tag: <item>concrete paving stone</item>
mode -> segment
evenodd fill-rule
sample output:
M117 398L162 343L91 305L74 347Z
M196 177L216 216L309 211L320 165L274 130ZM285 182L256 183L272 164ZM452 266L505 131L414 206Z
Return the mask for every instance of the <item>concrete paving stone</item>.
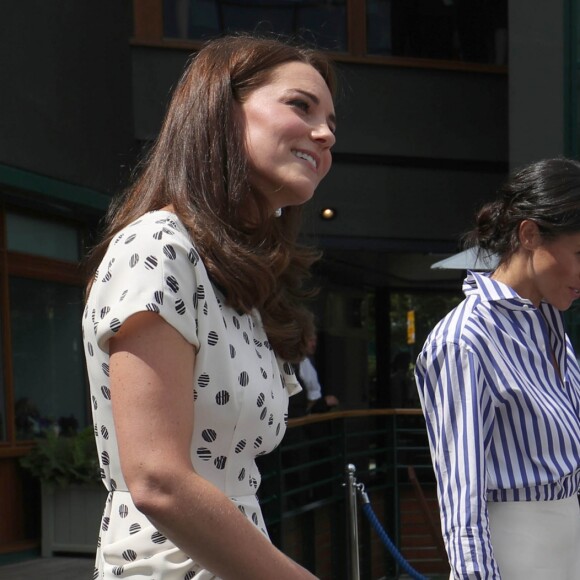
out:
M93 576L94 564L94 558L60 557L54 557L50 558L38 558L17 563L0 566L0 580L91 580Z

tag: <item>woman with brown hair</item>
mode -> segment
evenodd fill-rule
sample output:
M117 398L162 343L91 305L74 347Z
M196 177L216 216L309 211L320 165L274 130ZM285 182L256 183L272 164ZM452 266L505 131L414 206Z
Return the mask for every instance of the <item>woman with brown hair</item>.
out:
M301 204L308 200L330 168L335 126L333 101L334 77L330 64L320 53L276 41L243 36L210 41L193 59L176 88L162 128L137 180L109 213L106 233L89 258L91 277L83 326L96 436L104 483L110 492L103 518L94 578L233 579L314 578L270 544L256 496L260 478L254 458L277 447L284 433L288 398L298 387L290 364L304 357L313 322L301 302L306 294L302 283L317 253L296 244Z

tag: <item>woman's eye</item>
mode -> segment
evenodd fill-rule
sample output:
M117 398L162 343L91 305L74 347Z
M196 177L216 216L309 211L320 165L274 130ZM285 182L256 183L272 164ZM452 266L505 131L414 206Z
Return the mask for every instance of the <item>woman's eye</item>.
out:
M300 99L294 99L289 102L290 105L299 109L307 113L310 107L310 106L308 102L304 100Z

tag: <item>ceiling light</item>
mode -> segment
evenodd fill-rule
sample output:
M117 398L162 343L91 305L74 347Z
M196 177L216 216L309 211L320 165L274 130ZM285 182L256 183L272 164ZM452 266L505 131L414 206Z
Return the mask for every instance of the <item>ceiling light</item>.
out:
M335 219L337 213L335 209L334 208L326 207L328 208L323 208L320 212L320 217L325 220L329 221Z

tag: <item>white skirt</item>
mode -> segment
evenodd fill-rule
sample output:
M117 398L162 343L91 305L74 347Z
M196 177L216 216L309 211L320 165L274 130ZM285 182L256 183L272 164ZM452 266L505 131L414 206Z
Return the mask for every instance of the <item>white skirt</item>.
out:
M580 580L580 510L578 498L574 497L555 501L505 502L488 502L491 541L495 557L498 563L502 580Z

